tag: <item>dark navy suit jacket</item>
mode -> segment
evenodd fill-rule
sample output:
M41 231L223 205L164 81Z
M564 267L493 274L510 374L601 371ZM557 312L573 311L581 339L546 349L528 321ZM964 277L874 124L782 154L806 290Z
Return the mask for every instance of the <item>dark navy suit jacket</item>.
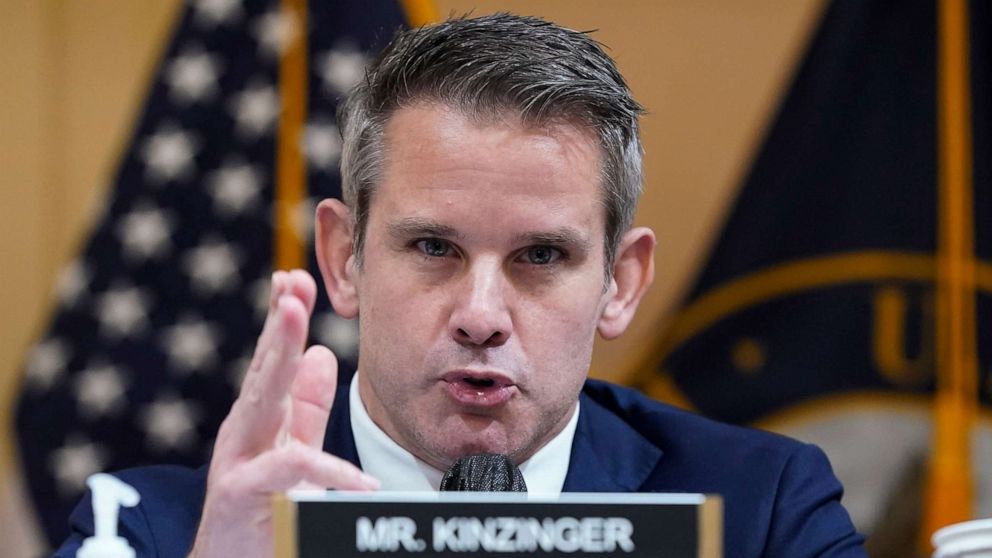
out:
M582 392L580 414L563 491L577 492L691 492L719 494L724 498L725 557L863 557L862 542L840 502L842 487L833 474L825 455L816 447L765 432L721 424L656 402L632 390L590 380ZM161 466L124 471L117 475L139 491L142 500L136 508L121 508L119 534L126 537L141 557L183 557L192 545L204 498L206 470ZM347 389L339 389L325 441L325 450L360 465L350 425ZM87 495L69 518L74 532L55 555L70 558L93 529L91 503Z

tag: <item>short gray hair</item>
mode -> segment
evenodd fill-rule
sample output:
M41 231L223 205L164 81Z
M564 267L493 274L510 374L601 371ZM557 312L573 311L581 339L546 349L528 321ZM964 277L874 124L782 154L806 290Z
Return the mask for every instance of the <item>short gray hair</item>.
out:
M587 33L570 30L538 18L502 13L475 18L465 17L415 29L398 31L388 46L368 65L365 80L355 87L339 106L337 117L343 140L341 168L343 199L353 212L355 221L354 254L360 263L371 199L380 179L383 154L383 133L389 118L399 108L423 101L444 103L469 115L495 117L508 110L519 114L525 124L540 125L559 121L580 123L596 132L603 157L602 171L605 220L605 257L608 277L622 236L630 228L642 187L642 155L638 119L643 112L613 61Z

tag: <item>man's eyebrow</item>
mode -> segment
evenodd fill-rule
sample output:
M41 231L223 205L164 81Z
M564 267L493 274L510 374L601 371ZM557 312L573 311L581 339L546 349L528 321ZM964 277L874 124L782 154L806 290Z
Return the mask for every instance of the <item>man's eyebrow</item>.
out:
M456 239L461 235L454 228L429 219L412 217L408 217L387 223L386 228L391 236L399 238L424 237L436 237Z
M536 245L563 246L571 247L574 249L591 250L592 246L590 239L579 231L570 227L563 227L552 231L541 231L529 232L518 235L517 240L519 244Z

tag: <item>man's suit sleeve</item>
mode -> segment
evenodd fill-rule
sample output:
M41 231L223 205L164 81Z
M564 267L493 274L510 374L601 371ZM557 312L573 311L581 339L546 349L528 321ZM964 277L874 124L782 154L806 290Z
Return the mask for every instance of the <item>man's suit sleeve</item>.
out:
M843 489L833 472L827 458L817 446L802 444L789 458L783 469L776 492L771 527L764 555L768 557L826 557L861 558L866 556L863 547L863 537L857 533L846 511L840 503ZM728 556L732 554L732 549L728 549Z

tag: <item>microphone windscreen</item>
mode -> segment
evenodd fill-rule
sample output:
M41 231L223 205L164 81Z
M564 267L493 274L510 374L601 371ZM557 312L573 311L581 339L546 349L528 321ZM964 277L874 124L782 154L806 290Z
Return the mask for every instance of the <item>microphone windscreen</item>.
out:
M458 458L443 476L440 486L440 491L522 492L527 492L526 484L521 472L506 455L499 454L478 454Z

